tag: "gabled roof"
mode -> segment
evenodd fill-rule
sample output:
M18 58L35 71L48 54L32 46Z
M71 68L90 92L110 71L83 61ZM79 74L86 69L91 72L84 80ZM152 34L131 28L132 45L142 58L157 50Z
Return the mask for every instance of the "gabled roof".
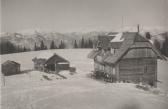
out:
M93 59L101 52L98 50L92 50L88 55L87 57Z
M107 57L104 61L104 62L109 63L116 63L118 60L119 59L123 56L123 54L127 51L129 47L133 44L134 40L135 37L134 37L136 33L125 33L122 35L126 38L125 39L119 50L112 56Z
M55 53L55 54L46 61L45 64L53 64L61 62L65 62L69 63L69 61L60 56Z
M133 32L126 32L128 33L124 33L123 36L126 39L123 42L123 43L118 51L112 56L110 56L105 59L104 58L104 62L108 63L113 64L117 63L127 52L129 49L134 48L151 48L156 54L156 55L162 59L165 59L155 47L145 38L141 36L137 33Z
M119 49L121 47L122 43L123 42L113 42L109 44L111 48L115 49Z
M5 61L2 65L12 64L16 65L20 65L20 64L14 61L6 60L8 61Z

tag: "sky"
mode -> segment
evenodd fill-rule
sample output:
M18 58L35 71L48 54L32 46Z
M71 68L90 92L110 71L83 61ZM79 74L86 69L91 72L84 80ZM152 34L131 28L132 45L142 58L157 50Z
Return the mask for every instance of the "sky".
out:
M89 31L112 30L120 29L127 27L136 27L138 23L142 27L153 27L151 28L159 27L163 27L165 28L168 24L168 13L165 12L168 11L168 0L1 0L1 32L14 32L30 30L38 29L55 31L60 32L68 32Z

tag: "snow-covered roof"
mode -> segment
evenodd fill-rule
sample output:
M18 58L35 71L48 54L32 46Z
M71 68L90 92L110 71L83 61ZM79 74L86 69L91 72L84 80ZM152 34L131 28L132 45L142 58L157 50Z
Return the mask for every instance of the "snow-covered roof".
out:
M40 54L35 58L40 59L46 59L47 60L54 55L54 53L48 52L44 52Z
M123 36L123 33L119 33L115 35L115 37L109 42L121 42L125 39L121 36Z

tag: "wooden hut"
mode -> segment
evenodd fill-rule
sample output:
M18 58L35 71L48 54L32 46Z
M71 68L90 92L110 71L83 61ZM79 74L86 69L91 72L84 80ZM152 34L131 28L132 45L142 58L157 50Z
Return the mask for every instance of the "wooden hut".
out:
M20 73L20 64L16 62L8 60L9 61L4 62L2 65L2 73L6 76L12 75Z
M57 53L52 54L54 53L44 53L40 54L37 58L36 56L33 60L34 64L34 69L42 71L53 71L68 70L69 68L69 63L70 65L69 61L68 61L62 57L56 54Z
M62 57L56 54L53 55L53 56L48 59L45 63L45 68L46 68L52 71L66 70L70 69L69 68L69 61L68 61Z
M53 56L53 53L51 53L45 52L40 54L36 57L32 59L34 60L32 60L34 63L34 68L35 70L44 71L45 70L45 66L44 66L46 61Z
M111 54L106 57L102 60L104 65L104 73L115 78L116 81L131 82L138 83L140 82L151 85L152 86L156 86L157 78L157 59L165 59L160 53L147 39L140 35L136 32L128 32L123 34L124 39L119 49L113 54Z

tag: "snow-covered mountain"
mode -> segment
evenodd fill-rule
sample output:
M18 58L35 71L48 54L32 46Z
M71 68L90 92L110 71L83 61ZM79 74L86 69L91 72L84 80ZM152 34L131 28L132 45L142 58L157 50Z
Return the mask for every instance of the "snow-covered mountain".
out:
M51 41L54 41L57 47L60 43L62 39L66 45L66 48L72 48L75 40L79 43L83 37L85 40L89 38L93 40L96 40L98 35L104 35L112 31L104 32L106 31L100 31L82 32L73 32L61 33L57 32L47 31L36 29L35 30L31 29L31 30L22 31L14 33L2 33L0 34L1 36L0 38L2 42L5 41L9 41L15 45L17 46L18 45L22 47L26 46L25 47L27 48L34 49L35 42L37 46L39 46L41 41L43 41L45 45L49 48ZM165 30L164 30L160 28L150 29L152 28L147 28L143 27L142 29L140 26L140 35L141 33L144 37L146 32L150 32L150 34L155 37L152 37L153 42L154 40L158 40L160 42L161 46L165 39L165 37L163 33L166 33ZM136 32L137 30L137 28L135 27L128 27L123 29L125 30L123 31Z

